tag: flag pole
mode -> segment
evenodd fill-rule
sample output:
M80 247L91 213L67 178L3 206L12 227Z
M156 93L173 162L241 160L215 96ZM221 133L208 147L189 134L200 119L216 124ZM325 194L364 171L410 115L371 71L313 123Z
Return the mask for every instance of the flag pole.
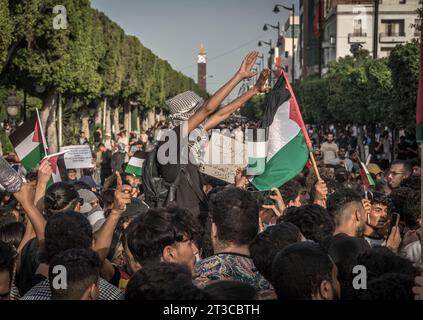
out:
M301 128L302 131L304 136L309 153L310 158L313 168L313 169L318 180L318 181L322 181L317 165L312 149L311 142L308 136L308 132L304 129L306 128ZM293 98L294 101L296 105L297 110L299 110L298 102L297 101L294 93L288 78L284 69L282 68L281 70L288 90Z
M45 157L46 156L48 155L47 150L47 143L45 137L42 123L40 119L38 108L36 108L37 119L41 134L43 142L44 149L45 153Z

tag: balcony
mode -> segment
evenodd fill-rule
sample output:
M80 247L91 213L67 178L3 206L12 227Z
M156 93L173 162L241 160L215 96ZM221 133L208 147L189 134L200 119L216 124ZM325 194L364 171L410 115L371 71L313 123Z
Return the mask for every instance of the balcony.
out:
M380 33L379 36L379 42L382 43L401 43L406 42L406 38L405 33L396 33L393 32L389 33Z
M348 36L348 43L352 44L355 43L366 43L366 39L367 35L366 33L358 32L356 33L349 33Z

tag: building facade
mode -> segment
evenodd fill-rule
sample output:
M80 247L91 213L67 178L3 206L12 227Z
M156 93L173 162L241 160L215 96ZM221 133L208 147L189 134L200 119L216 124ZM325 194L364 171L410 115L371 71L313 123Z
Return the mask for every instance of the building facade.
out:
M323 52L323 74L327 70L328 64L340 57L351 55L354 49L360 48L368 50L372 56L376 53L375 56L379 58L388 57L390 53L397 45L406 43L419 36L414 25L418 22L417 8L422 5L422 0L380 0L377 5L374 0L326 0L324 11L324 39L322 44ZM377 26L375 29L375 13L377 13Z
M197 63L198 69L198 82L197 82L201 90L205 91L206 93L207 85L206 81L207 75L207 57L205 49L203 45L201 45L199 50Z
M295 75L295 79L297 79L301 76L298 72L300 63L299 59L299 55L296 53L299 48L298 44L300 32L300 22L299 16L290 16L284 25L280 38L279 54L281 67L285 70L290 81L292 82L293 54L295 59L294 61ZM292 28L294 28L294 38L292 38Z

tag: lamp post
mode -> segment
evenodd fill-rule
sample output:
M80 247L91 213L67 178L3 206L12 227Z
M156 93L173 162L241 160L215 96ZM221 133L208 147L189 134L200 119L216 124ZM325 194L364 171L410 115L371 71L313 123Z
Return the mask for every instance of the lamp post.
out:
M264 24L263 29L263 31L267 31L268 29L268 27L270 27L274 29L277 29L278 32L277 45L279 45L279 41L281 33L280 30L280 23L278 22L279 23L275 26L270 24Z
M291 8L286 6L277 4L274 8L273 11L274 13L278 13L280 12L279 7L285 8L284 9L292 12L291 30L292 44L292 83L296 82L295 81L295 34L294 29L295 23L294 25L295 15L295 6L293 3Z
M15 124L16 117L18 116L20 109L20 107L21 105L16 96L16 92L12 91L7 99L6 104L6 109L7 113L13 120L13 124Z

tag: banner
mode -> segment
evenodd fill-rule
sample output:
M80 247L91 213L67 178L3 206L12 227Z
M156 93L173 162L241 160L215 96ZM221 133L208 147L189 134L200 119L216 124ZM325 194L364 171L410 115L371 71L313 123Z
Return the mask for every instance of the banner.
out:
M73 145L71 146L67 146L61 147L61 151L68 151L64 155L64 160L66 169L76 169L91 168L93 167L92 158L92 153L91 149L89 145Z

